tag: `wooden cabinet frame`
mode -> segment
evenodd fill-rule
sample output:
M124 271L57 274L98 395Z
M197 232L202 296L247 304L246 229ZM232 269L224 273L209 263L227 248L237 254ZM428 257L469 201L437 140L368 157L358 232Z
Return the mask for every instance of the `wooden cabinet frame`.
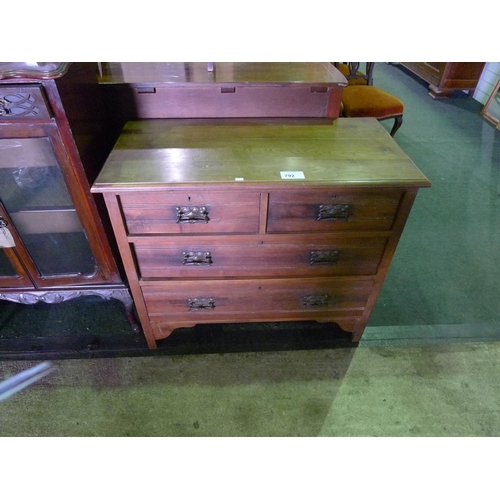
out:
M100 212L90 191L90 187L114 141L114 137L108 137L104 107L99 99L99 86L97 80L97 65L93 63L62 63L57 71L46 74L19 71L3 72L0 76L0 140L46 138L49 142L72 203L71 216L81 226L95 263L94 272L82 273L78 271L61 274L41 273L22 239L11 214L2 206L0 210L16 243L15 247L1 249L19 276L0 276L0 299L29 304L40 301L55 303L85 295L98 295L106 299L112 298L120 300L125 306L127 314L135 329L138 328L132 315L133 304L130 294L121 276L113 250L113 237L111 232L106 232L106 211ZM15 158L12 166L16 167Z

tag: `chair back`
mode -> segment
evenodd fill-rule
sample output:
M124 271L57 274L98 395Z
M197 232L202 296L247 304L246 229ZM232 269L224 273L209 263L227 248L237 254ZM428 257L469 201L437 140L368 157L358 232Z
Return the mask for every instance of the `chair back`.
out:
M359 70L361 63L359 62L347 62L341 63L335 62L334 65L347 79L349 85L373 85L373 71L375 63L373 62L369 62L365 63L366 65L365 73Z

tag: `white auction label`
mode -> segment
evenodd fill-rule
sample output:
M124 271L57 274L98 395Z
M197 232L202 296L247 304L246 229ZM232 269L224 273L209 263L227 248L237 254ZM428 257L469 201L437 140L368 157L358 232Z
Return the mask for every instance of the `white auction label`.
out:
M280 172L282 180L283 179L305 179L305 175L304 175L303 171L282 171Z
M13 238L10 232L7 228L8 227L0 227L0 248L10 248L15 246L15 243Z

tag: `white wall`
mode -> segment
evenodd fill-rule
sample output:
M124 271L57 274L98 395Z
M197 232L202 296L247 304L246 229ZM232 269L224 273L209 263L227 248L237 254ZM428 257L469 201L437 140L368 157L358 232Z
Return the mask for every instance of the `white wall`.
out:
M495 86L498 82L500 78L500 62L488 62L485 66L473 96L475 99L485 105Z

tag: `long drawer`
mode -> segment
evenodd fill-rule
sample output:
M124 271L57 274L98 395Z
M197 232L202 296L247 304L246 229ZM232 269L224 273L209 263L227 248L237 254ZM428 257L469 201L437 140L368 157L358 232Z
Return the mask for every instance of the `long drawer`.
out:
M398 208L402 194L401 190L365 190L361 193L332 190L318 190L310 189L301 191L271 191L269 197L269 202L267 232L271 233L302 232L349 231L358 230L390 230Z
M139 276L146 279L163 278L191 278L301 276L317 276L372 275L376 273L386 244L386 238L353 238L334 234L284 236L280 235L215 237L211 236L193 236L188 239L181 237L140 237L130 238L135 253Z
M319 318L337 314L351 316L360 316L364 309L373 284L373 280L359 280L344 278L305 278L301 279L257 279L235 280L201 280L175 281L159 284L144 283L142 289L145 302L150 320L156 322L167 321L171 323L191 321L196 322L258 319L259 315L273 314L278 318Z
M256 192L232 191L204 191L200 190L186 191L171 190L154 193L127 193L119 195L128 233L132 235L147 234L184 234L207 233L257 233L259 226L260 202L260 193Z

